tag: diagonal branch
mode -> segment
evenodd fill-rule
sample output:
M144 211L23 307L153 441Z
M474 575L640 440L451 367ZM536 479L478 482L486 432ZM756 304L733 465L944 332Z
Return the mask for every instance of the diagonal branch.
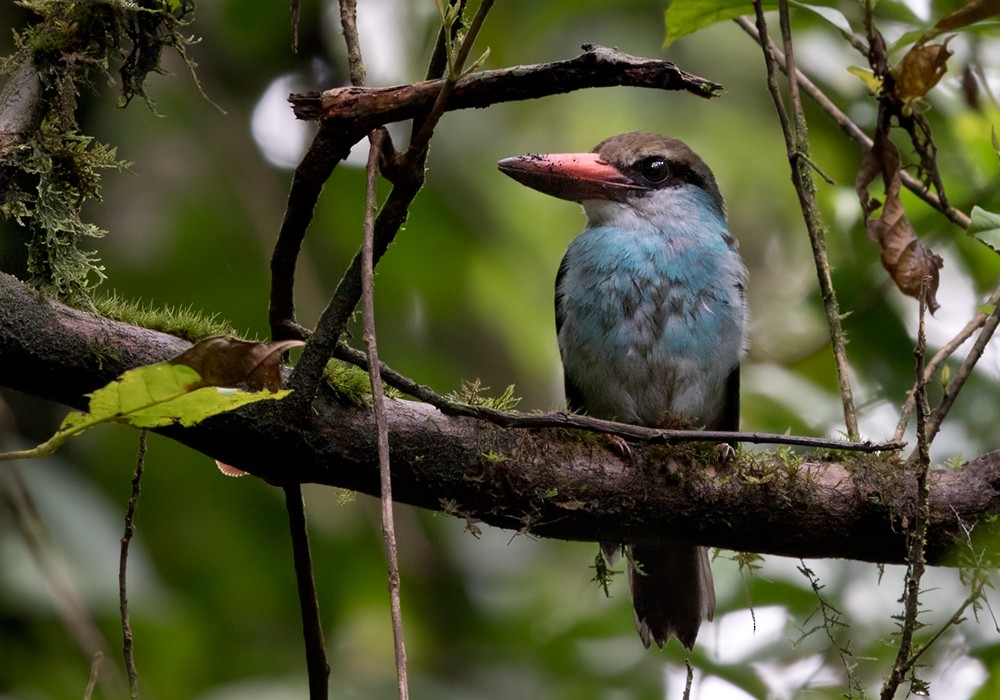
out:
M795 79L802 92L806 94L839 125L842 131L866 151L871 149L874 141L814 83L796 66L794 72ZM954 224L963 229L967 229L972 221L964 212L942 202L938 196L927 188L915 177L905 170L900 175L904 186L929 205L940 212ZM757 42L761 42L760 35L752 21L746 17L740 17L734 21ZM788 67L784 55L778 47L771 42L771 51L782 71L788 73Z
M586 43L582 55L567 60L477 72L464 76L457 81L448 102L447 111L485 107L505 102L532 99L590 88L625 86L689 92L700 97L714 97L722 89L720 85L682 70L670 61L637 57L615 49ZM340 87L317 93L292 94L289 98L296 116L305 120L348 122L372 127L415 118L431 109L446 80L438 79L400 86L372 88Z

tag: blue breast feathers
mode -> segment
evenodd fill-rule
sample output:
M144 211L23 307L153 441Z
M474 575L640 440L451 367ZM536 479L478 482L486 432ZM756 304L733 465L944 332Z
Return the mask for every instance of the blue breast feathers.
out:
M684 419L696 427L712 424L723 409L726 381L745 351L747 314L744 293L747 274L721 212L709 206L686 207L676 197L664 212L662 203L654 216L643 216L643 208L606 202L584 204L592 224L571 243L564 258L557 284L557 319L560 349L568 382L591 415L647 425L662 425L671 417Z

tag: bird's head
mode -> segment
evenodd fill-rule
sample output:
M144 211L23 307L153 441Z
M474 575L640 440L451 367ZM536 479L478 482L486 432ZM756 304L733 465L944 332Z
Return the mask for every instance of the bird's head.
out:
M628 132L604 140L588 153L532 154L504 159L497 164L501 171L524 185L555 197L581 203L593 224L620 217L626 212L635 212L650 220L674 216L702 205L713 208L718 216L725 218L725 207L714 176L703 160L681 141L661 135L638 132Z

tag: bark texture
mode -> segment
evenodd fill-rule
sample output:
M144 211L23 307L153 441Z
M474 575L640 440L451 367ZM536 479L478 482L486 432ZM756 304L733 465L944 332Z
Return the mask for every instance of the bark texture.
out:
M836 457L795 462L773 455L745 455L724 470L709 466L712 449L635 444L630 459L620 459L603 438L585 439L576 430L505 428L471 418L447 416L425 403L395 399L387 401L395 499L399 501L538 536L591 541L657 542L665 532L673 541L808 558L834 557L902 564L916 491L912 473L896 460L869 456ZM379 484L374 423L369 409L337 403L332 392L322 392L308 413L295 412L293 401L263 401L188 429L170 428L160 431L185 445L274 483L322 483L377 496ZM89 315L40 296L12 277L0 273L0 385L79 408L86 408L86 394L132 367L169 359L190 345L173 336ZM991 452L958 468L931 472L931 525L926 546L930 563L961 564L971 544L991 564L1000 558L992 523L1000 509L1000 452Z

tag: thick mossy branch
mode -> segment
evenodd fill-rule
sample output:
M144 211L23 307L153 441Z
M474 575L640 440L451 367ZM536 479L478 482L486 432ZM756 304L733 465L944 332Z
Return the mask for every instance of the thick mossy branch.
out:
M582 440L567 430L503 428L471 418L446 416L425 403L392 399L387 403L395 498L400 501L539 536L594 541L644 541L669 532L672 539L732 549L804 557L839 557L891 563L904 562L907 530L917 490L914 473L888 457L822 455L804 458L787 450L771 455L741 454L732 467L716 469L696 446L633 445L627 462L600 441ZM85 314L39 296L13 278L0 273L0 385L81 408L86 394L133 366L161 361L181 353L189 344L175 337ZM188 429L170 428L160 431L179 442L274 483L315 482L377 495L379 486L373 420L369 409L346 404L324 390L310 413L288 413L288 401L251 406ZM1000 546L994 536L1000 505L1000 450L956 468L932 471L927 554L930 563L990 565L1000 561Z
M98 227L82 220L80 210L88 200L100 198L100 169L126 165L116 159L115 150L79 132L76 115L78 93L100 75L109 76L112 63L120 64L121 107L138 95L152 106L142 87L149 72L157 72L163 47L171 47L183 56L187 40L178 31L189 21L193 8L192 0L142 0L128 3L112 0L81 2L62 0L24 0L20 3L38 15L38 21L15 36L16 52L0 60L0 74L9 77L0 97L0 213L31 232L27 265L33 285L45 293L86 307L90 289L104 277L96 255L87 250L87 239L104 235Z

